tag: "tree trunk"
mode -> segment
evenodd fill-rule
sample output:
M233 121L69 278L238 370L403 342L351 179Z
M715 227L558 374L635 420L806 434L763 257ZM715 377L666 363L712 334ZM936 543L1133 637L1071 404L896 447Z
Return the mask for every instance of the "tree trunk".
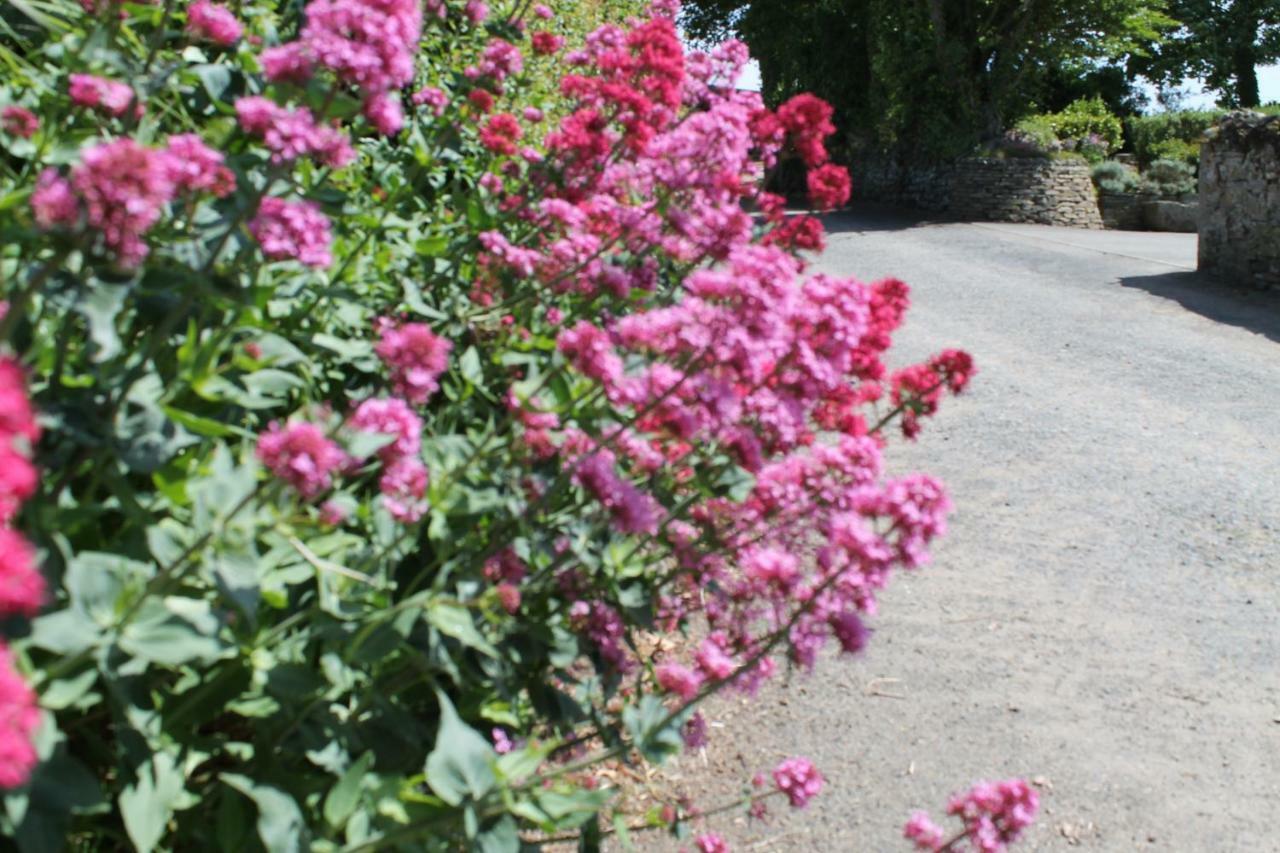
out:
M1254 57L1254 51L1250 50L1238 50L1233 57L1234 74L1236 85L1236 93L1238 105L1243 108L1256 108L1260 103L1260 95Z

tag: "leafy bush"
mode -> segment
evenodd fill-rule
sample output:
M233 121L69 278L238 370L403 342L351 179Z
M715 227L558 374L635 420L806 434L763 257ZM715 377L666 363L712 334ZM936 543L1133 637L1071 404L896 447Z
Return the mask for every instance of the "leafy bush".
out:
M593 773L605 761L656 761L706 736L696 704L723 687L750 691L786 663L808 669L827 642L854 654L868 641L864 619L894 567L921 565L951 506L932 477L885 475L886 431L915 435L947 391L961 392L974 368L959 350L889 373L883 359L908 304L905 284L803 275L803 252L822 247L818 219L785 216L783 199L757 192L762 166L795 149L824 208L848 198L848 174L826 162L831 108L807 95L772 110L726 86L747 58L740 44L685 57L665 1L629 29L606 27L568 54L548 8L519 2L512 20L459 0L247 0L235 6L49 1L6 6L0 273L5 299L0 370L0 614L9 618L0 652L0 828L21 850L515 850L553 833L599 842L598 814L612 798ZM783 761L751 807L777 795L800 807L823 785L816 767L802 758ZM557 100L531 102L529 78L561 68ZM693 628L704 641L670 644Z
M1080 99L1073 102L1060 112L1048 116L1060 140L1088 140L1092 137L1097 137L1093 144L1104 144L1109 151L1116 150L1123 140L1123 125L1100 98Z
M1138 174L1132 169L1116 161L1107 161L1095 165L1092 170L1092 178L1095 185L1101 191L1111 193L1130 193L1137 190L1140 182Z
M1222 111L1173 111L1144 116L1136 116L1127 120L1125 126L1128 141L1141 167L1145 168L1160 159L1179 160L1195 165L1199 156L1199 141L1204 132L1223 115Z
M1142 190L1165 198L1178 198L1195 193L1198 187L1195 169L1184 162L1172 160L1158 160L1150 165L1142 174Z
M1050 117L1045 115L1033 115L1019 121L1012 132L1006 136L1014 135L1018 139L1035 146L1041 151L1048 152L1060 150L1062 146L1058 136L1056 127Z
M1046 153L1061 151L1076 153L1092 163L1099 163L1118 148L1123 136L1123 128L1118 118L1114 116L1100 98L1076 100L1059 113L1033 115L1020 120L1014 128L1017 135Z

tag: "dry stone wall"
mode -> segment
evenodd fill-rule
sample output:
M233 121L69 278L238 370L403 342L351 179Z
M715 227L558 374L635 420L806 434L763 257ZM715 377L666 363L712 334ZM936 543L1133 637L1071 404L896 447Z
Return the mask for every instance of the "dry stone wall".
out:
M854 164L855 194L860 198L910 206L964 220L1034 223L1097 229L1104 227L1088 165L1083 160L965 158L945 163L907 164L871 159Z
M1280 116L1269 116L1248 112L1236 112L1228 115L1210 131L1201 151L1200 166L1199 268L1208 273L1237 282L1265 288L1280 288Z

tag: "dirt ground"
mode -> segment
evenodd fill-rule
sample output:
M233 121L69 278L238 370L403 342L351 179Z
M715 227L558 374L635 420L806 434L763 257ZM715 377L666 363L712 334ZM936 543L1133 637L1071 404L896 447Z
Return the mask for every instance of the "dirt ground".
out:
M948 404L918 442L889 454L897 471L925 470L946 480L959 509L931 567L898 578L883 600L870 650L858 659L825 659L813 673L767 689L753 702L729 696L708 707L712 746L669 767L666 778L708 808L738 795L744 781L789 755L807 755L824 771L829 788L803 813L776 807L767 826L730 814L708 821L740 850L888 851L909 849L899 832L912 809L924 807L940 817L948 796L975 780L1022 776L1036 782L1043 813L1020 850L1280 851L1280 300L1202 280L1193 273L1195 235L1099 233L1031 226L921 225L870 210L839 218L819 270L869 279L894 274L914 286L914 306L895 354L905 361L951 345L970 349L981 370L969 395ZM677 850L681 845L649 838L644 849Z

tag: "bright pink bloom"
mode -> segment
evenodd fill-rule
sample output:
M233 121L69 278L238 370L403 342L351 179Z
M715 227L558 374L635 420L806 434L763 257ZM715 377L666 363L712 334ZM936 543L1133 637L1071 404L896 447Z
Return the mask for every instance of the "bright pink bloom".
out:
M20 535L9 528L0 528L0 617L17 613L33 617L45 602L46 592L45 580L37 564L35 549Z
M34 692L16 670L12 652L0 641L0 788L13 789L25 784L38 761L33 743L34 735L40 723L40 713Z
M995 783L979 782L966 794L954 796L947 807L948 814L957 816L963 821L968 838L975 848L983 853L1003 853L1011 843L1019 838L1023 830L1033 822L1038 811L1039 803L1037 792L1024 780L1014 779Z
M521 139L523 132L516 117L507 113L499 113L490 118L480 133L481 143L489 150L501 155L509 156L515 154L517 150L517 142Z
M586 637L603 663L608 667L625 674L635 666L626 649L626 627L617 611L603 602L576 601L570 608L569 614L571 627Z
M306 422L292 422L283 426L275 421L258 437L257 456L271 472L297 490L304 499L313 499L332 487L334 475L348 465L348 457L337 444L328 438L320 426Z
M224 165L223 155L207 146L196 133L173 136L169 138L166 150L171 156L170 164L173 178L178 187L190 191L205 191L222 198L234 191L236 185L235 174Z
M468 0L465 10L465 14L469 20L474 25L478 25L484 22L489 16L489 8L487 4L481 0Z
M610 514L615 527L621 532L627 534L656 534L662 511L661 505L652 497L618 475L610 455L602 451L593 454L576 466L573 479L601 503Z
M811 799L819 794L823 787L824 779L817 769L807 758L795 757L783 761L773 772L773 778L778 789L787 795L792 806L797 809L805 807Z
M204 39L222 46L230 46L239 40L242 34L242 26L233 13L225 7L203 0L196 0L187 9L187 31L196 38Z
M698 673L686 666L676 663L664 663L656 668L655 672L658 684L666 691L677 695L687 702L696 696L702 684L702 680Z
M729 853L730 849L727 843L720 835L713 833L710 833L698 836L694 839L694 843L699 853Z
M439 377L448 368L448 358L452 348L452 342L438 336L425 324L417 323L397 324L383 317L374 328L380 336L374 350L390 370L392 384L395 392L414 405L424 405L437 390Z
M424 498L429 482L429 474L425 465L417 458L403 457L388 465L380 480L379 486L382 493L384 504L394 519L406 524L415 523L422 518L428 507Z
M93 75L85 74L71 74L69 81L69 94L74 104L99 110L113 116L122 116L134 101L134 90L128 85Z
M469 78L486 77L500 84L507 78L523 71L523 57L518 47L502 38L494 38L486 45L478 65L466 70Z
M361 431L393 436L395 440L378 451L379 457L386 463L402 457L415 457L420 453L422 421L403 400L396 398L366 400L358 406L350 419L350 425Z
M565 43L565 37L546 31L536 31L531 38L531 45L536 54L546 56L559 52Z
M836 131L831 119L834 111L830 104L809 93L802 93L785 102L777 111L777 117L790 136L794 145L808 167L815 168L827 163L828 155L824 144L826 139Z
M413 94L412 103L416 106L428 106L437 117L444 113L448 105L448 95L442 90L435 87L424 87Z
M135 267L150 253L143 237L158 220L177 189L172 158L167 152L146 148L128 137L93 146L83 151L81 163L72 169L71 183L83 204L89 226L99 231L105 246L116 254L121 265L127 268Z
M847 654L858 654L864 650L869 640L871 632L867 629L857 611L848 611L830 616L828 620L832 632L840 643L842 651Z
M39 120L31 111L23 107L11 104L0 111L0 126L8 134L28 139L39 129Z
M56 168L48 166L40 175L30 201L35 221L41 228L48 229L58 226L73 226L78 222L80 213L79 202L69 181L60 176Z
M387 136L393 136L399 133L404 125L404 117L403 108L398 96L386 93L378 93L369 98L364 105L363 113L373 127L381 134Z
M549 20L554 17L554 13L550 7L543 3L539 3L534 6L532 11L536 17L545 20Z
M698 666L708 679L720 681L727 678L734 673L737 668L736 663L726 650L727 640L718 632L704 640L695 656Z
M284 108L267 98L256 96L238 98L235 107L240 126L248 133L258 136L272 153L272 162L287 163L304 156L313 156L323 164L335 168L345 166L355 158L355 153L347 136L340 130L331 126L317 123L311 111L305 107L294 109Z
M16 515L22 503L29 499L35 493L38 483L38 474L35 468L27 458L9 447L0 446L0 524L8 524Z
M271 260L295 259L307 266L324 269L332 263L330 222L315 203L307 201L292 202L275 197L268 197L262 200L257 214L249 225L250 230L261 246L265 257Z
M0 357L0 447L11 447L14 438L21 437L30 445L34 445L39 439L41 432L28 396L25 375L20 365L9 357ZM0 312L1 319L4 312Z
M810 198L814 206L820 210L831 210L843 206L849 199L852 188L851 179L847 168L828 163L808 172L807 181Z
M415 56L422 29L422 6L419 0L310 0L305 9L305 24L296 43L295 55L276 63L279 68L300 69L307 61L330 70L343 82L356 87L369 96L402 88L413 79Z
M915 811L903 828L903 837L915 843L915 849L923 851L937 851L942 847L944 839L944 830L933 822L929 815L923 811Z
M311 79L315 71L315 62L303 45L297 42L291 42L286 44L266 49L260 54L259 58L265 77L274 82L285 82L302 85Z

